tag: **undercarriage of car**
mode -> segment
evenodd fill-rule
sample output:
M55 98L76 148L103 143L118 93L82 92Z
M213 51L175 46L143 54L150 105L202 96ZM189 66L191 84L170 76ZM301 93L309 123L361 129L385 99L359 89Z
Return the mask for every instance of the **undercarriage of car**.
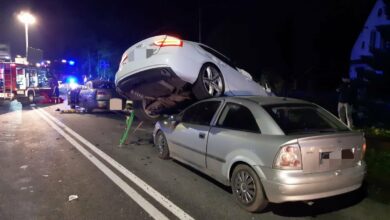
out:
M178 77L176 75L170 68L157 68L138 73L127 77L118 83L117 88L118 93L133 101L133 106L137 117L146 120L158 120L162 114L173 114L177 108L183 104L190 102L194 99L191 90L191 85L185 82ZM146 74L149 77L145 77Z

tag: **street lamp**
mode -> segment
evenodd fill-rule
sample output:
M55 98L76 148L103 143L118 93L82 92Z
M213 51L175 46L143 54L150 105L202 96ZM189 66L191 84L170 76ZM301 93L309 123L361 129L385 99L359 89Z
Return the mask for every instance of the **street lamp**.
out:
M34 24L36 20L35 17L28 12L23 12L22 10L18 16L19 22L20 20L23 24L24 22L25 27L26 45L26 61L28 61L28 25L30 24Z

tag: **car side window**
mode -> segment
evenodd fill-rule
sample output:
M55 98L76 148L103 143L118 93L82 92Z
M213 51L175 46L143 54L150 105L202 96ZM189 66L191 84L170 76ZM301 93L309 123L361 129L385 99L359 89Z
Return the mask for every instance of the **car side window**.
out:
M246 107L245 106L233 103L227 103L222 112L217 124L219 128L220 127L236 130L247 131L252 132L256 132L260 133L260 130L255 119L255 118L250 110Z
M210 125L210 123L214 115L220 104L220 101L205 101L207 102L202 102L194 105L186 110L185 111L182 117L182 122L186 123L202 125Z

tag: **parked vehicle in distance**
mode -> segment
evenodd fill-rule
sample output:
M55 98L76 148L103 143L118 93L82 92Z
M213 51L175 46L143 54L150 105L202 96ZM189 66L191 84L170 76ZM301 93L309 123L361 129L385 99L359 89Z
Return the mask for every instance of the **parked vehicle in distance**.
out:
M110 99L114 97L118 96L115 91L115 87L114 83L108 81L100 80L92 80L86 82L84 86L80 86L80 88L77 88L70 91L68 98L68 100L74 100L70 103L75 103L79 106L85 108L86 112L91 112L95 109L104 109L109 110Z
M164 121L156 123L154 131L154 142L159 151L159 157L163 159L173 158L191 166L203 172L222 183L231 186L235 199L241 207L251 212L257 212L262 210L266 207L268 202L279 203L290 201L308 201L340 194L352 191L360 187L366 171L366 166L363 158L366 147L364 136L361 132L352 131L336 117L318 105L301 100L278 97L225 97L213 98L195 103L179 114Z
M246 71L235 66L231 60L217 51L203 44L189 41L185 41L168 35L161 35L146 39L135 44L125 51L120 62L119 69L116 74L115 82L118 93L133 101L136 115L142 120L157 120L161 114L168 109L174 108L178 103L190 99L194 99L199 100L212 97L246 95L260 95L267 96L270 92L252 80L251 75Z

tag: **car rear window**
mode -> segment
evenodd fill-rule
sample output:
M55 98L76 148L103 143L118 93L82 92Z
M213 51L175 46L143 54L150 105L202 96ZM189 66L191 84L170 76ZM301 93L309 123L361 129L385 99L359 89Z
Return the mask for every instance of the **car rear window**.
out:
M330 132L345 131L349 131L348 127L335 118L335 117L325 110L315 105L305 104L281 104L279 105L267 105L262 107L266 110L279 126L286 134L305 133L317 133Z

